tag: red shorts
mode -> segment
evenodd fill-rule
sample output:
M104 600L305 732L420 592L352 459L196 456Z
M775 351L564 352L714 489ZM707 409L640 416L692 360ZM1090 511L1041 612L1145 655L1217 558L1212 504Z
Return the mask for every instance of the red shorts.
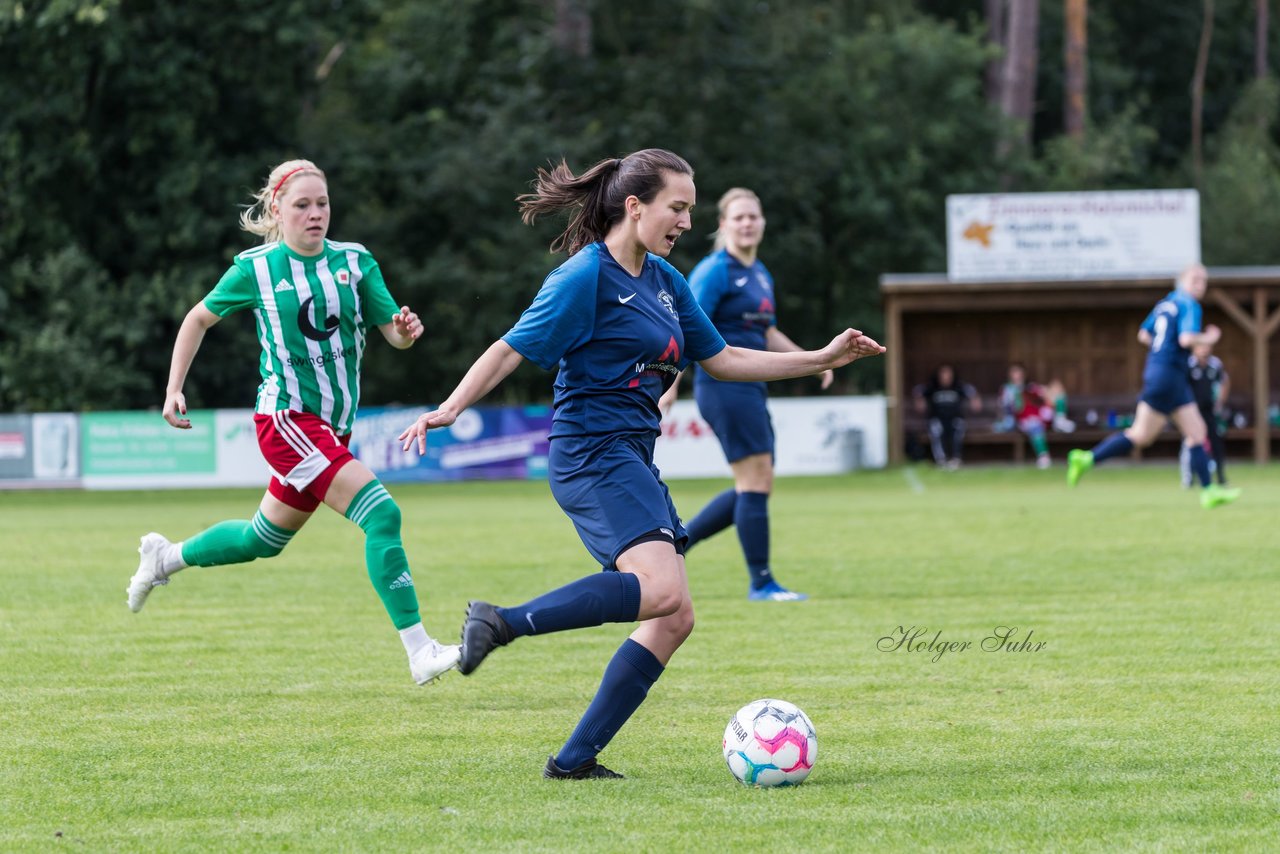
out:
M348 448L350 434L339 437L330 425L314 414L281 410L269 415L255 414L254 418L260 450L273 475L267 491L286 505L305 512L313 511L318 507L337 473L353 457Z

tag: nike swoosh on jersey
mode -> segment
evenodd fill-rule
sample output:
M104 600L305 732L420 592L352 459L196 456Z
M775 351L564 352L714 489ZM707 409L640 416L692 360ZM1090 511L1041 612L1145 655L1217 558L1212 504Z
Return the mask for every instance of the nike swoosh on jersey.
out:
M749 277L744 276L735 280L734 283L737 287L744 287L749 280Z
M636 296L636 293L633 293L625 298L619 294L618 298L619 302L624 305L628 303Z

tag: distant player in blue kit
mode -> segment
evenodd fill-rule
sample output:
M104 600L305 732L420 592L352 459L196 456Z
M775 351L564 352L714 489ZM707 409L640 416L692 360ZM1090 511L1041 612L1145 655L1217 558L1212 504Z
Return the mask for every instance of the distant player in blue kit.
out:
M1108 436L1091 450L1071 450L1068 456L1068 485L1075 486L1084 472L1108 458L1125 454L1134 448L1145 448L1153 442L1167 419L1171 419L1183 435L1183 444L1191 466L1202 486L1200 497L1202 506L1208 509L1232 502L1239 497L1240 491L1212 483L1206 449L1207 429L1194 397L1186 368L1190 349L1200 344L1214 344L1220 339L1220 329L1212 324L1201 331L1201 301L1207 289L1207 271L1202 265L1192 264L1178 277L1176 288L1160 301L1143 322L1138 334L1139 341L1149 348L1143 379L1143 386L1132 426Z
M447 400L400 434L406 450L415 442L423 454L427 430L447 426L527 359L547 370L557 367L548 475L553 496L574 524L583 543L603 569L516 607L498 607L483 601L470 601L463 629L459 672L473 673L491 651L524 636L618 622L641 622L609 662L595 697L560 752L550 757L542 773L550 779L621 778L595 759L641 703L691 629L694 621L683 556L686 534L652 459L660 426L659 398L682 368L695 360L720 380L759 381L817 374L885 349L856 330L847 329L820 351L775 353L728 346L700 308L683 276L664 259L689 226L696 195L691 166L672 152L650 149L598 163L579 176L564 163L538 171L534 191L519 198L526 224L545 214L571 211L570 223L551 249L568 251L569 259L548 275L535 299L513 328L477 360Z
M768 509L774 474L775 436L767 405L768 393L765 383L721 382L698 365L694 366L694 391L700 414L714 430L733 473L734 485L712 499L687 525L689 548L729 527L735 526L750 578L749 599L760 601L791 601L807 599L807 595L786 589L772 575L770 560L770 523ZM803 350L777 328L773 277L756 255L766 227L761 202L752 190L732 187L718 201L719 222L714 248L691 272L688 282L699 304L729 345L757 350L791 352ZM679 378L663 396L659 407L666 413L678 396ZM833 382L833 373L825 370L820 376L823 390Z

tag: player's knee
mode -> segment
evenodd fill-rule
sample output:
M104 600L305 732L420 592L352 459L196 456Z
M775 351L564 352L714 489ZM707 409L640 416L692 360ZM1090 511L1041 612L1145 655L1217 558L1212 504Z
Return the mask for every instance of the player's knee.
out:
M260 558L271 558L279 555L289 543L296 532L282 528L270 522L261 513L245 527L244 540L245 552L250 555L249 560Z
M686 597L684 587L676 579L664 574L650 576L642 586L642 595L649 607L645 609L653 617L666 617L677 613ZM690 631L692 618L690 613Z
M261 558L271 558L277 556L282 553L285 545L274 545L255 538L253 545L252 559Z
M686 596L684 601L669 620L672 638L676 646L682 643L691 635L695 624L694 612L691 601Z
M368 536L374 536L398 538L401 532L402 520L401 510L393 499L388 497L370 509L361 526Z
M1136 449L1144 449L1150 445L1154 440L1156 434L1149 431L1130 428L1123 431L1125 436Z

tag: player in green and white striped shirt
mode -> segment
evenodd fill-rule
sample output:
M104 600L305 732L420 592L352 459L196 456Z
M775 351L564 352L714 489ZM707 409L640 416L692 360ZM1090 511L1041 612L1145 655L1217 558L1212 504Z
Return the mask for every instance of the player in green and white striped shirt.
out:
M255 414L259 445L274 475L253 520L223 521L183 542L173 543L155 532L141 538L141 562L127 589L129 608L140 611L153 587L167 584L172 574L190 565L211 566L239 563L279 554L322 501L360 526L366 532L366 561L370 577L405 646L414 680L423 685L457 664L458 647L438 645L422 627L415 589L400 537L400 510L375 475L346 449L359 403L361 363L369 329L376 327L393 347L406 350L423 332L422 322L408 307L397 307L387 290L376 260L362 245L327 240L330 213L326 177L311 161L295 160L278 165L241 219L242 228L267 240L264 245L239 254L213 290L187 314L175 342L163 415L174 428L190 429L182 386L206 331L228 314L245 309L254 312L261 349L259 385Z

